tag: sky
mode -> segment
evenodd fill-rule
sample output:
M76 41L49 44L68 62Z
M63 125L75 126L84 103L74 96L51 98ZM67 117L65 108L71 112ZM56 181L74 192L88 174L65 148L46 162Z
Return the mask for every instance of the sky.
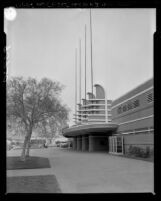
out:
M87 86L87 92L91 92L91 83L90 68L91 70L90 56L91 52L90 45L90 18L89 9L16 9L17 14L15 19L12 21L5 20L5 27L7 30L7 44L11 47L9 51L9 55L8 76L16 76L33 77L39 79L47 77L54 81L58 81L65 86L61 97L62 103L67 105L71 109L69 125L73 124L73 115L75 111L75 52L77 48L77 66L79 69L80 61L80 51L79 42L81 39L81 55L82 83L81 90L82 98L85 97L84 71L85 65L85 23L87 28L86 36L87 44L86 42ZM156 29L156 9L105 9L101 9L92 9L92 35L93 69L93 83L102 85L106 91L108 99L114 100L136 87L142 83L153 77L153 35ZM78 95L77 99L79 99L79 90ZM79 79L77 85L79 87Z

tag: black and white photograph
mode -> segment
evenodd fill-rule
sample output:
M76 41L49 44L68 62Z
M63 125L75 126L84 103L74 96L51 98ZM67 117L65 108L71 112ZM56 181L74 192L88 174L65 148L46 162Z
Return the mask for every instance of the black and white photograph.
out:
M156 30L156 8L150 8L25 8L5 7L4 12L4 32L6 36L6 193L28 193L73 194L114 193L148 193L155 194L154 189L154 74L154 34Z

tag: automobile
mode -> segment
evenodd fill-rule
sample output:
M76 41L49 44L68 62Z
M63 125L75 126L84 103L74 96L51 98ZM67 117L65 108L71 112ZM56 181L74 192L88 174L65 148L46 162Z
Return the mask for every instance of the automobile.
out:
M69 147L68 143L61 143L61 146L59 147L64 148L68 148Z
M21 149L23 147L19 146L16 146L16 145L12 147L13 150L17 149Z
M8 151L12 149L12 142L9 140L7 140L7 149Z
M38 146L39 148L43 148L44 147L43 144L39 144Z
M7 151L11 150L12 149L12 145L7 145Z
M57 146L55 147L60 147L60 143L59 143L55 145Z

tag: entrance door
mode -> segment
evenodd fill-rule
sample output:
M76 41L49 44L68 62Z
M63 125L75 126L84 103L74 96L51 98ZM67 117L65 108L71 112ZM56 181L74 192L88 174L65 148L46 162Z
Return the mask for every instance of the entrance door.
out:
M117 138L116 136L117 142L116 141L117 144L117 153L119 154L123 154L123 136L118 136Z
M109 153L116 154L121 154L122 156L123 152L123 136L110 136L109 139Z

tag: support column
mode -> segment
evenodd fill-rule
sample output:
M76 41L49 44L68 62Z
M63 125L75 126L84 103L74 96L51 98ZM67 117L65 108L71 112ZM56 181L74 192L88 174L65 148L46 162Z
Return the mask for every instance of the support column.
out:
M89 149L89 137L88 136L84 136L83 138L82 136L82 151L88 151Z
M68 141L68 149L70 149L71 145L71 141L72 140Z
M77 150L77 137L74 137L73 140L73 150Z
M82 149L82 137L77 137L77 151L81 151Z
M94 137L93 136L89 136L89 152L93 152L94 150Z

